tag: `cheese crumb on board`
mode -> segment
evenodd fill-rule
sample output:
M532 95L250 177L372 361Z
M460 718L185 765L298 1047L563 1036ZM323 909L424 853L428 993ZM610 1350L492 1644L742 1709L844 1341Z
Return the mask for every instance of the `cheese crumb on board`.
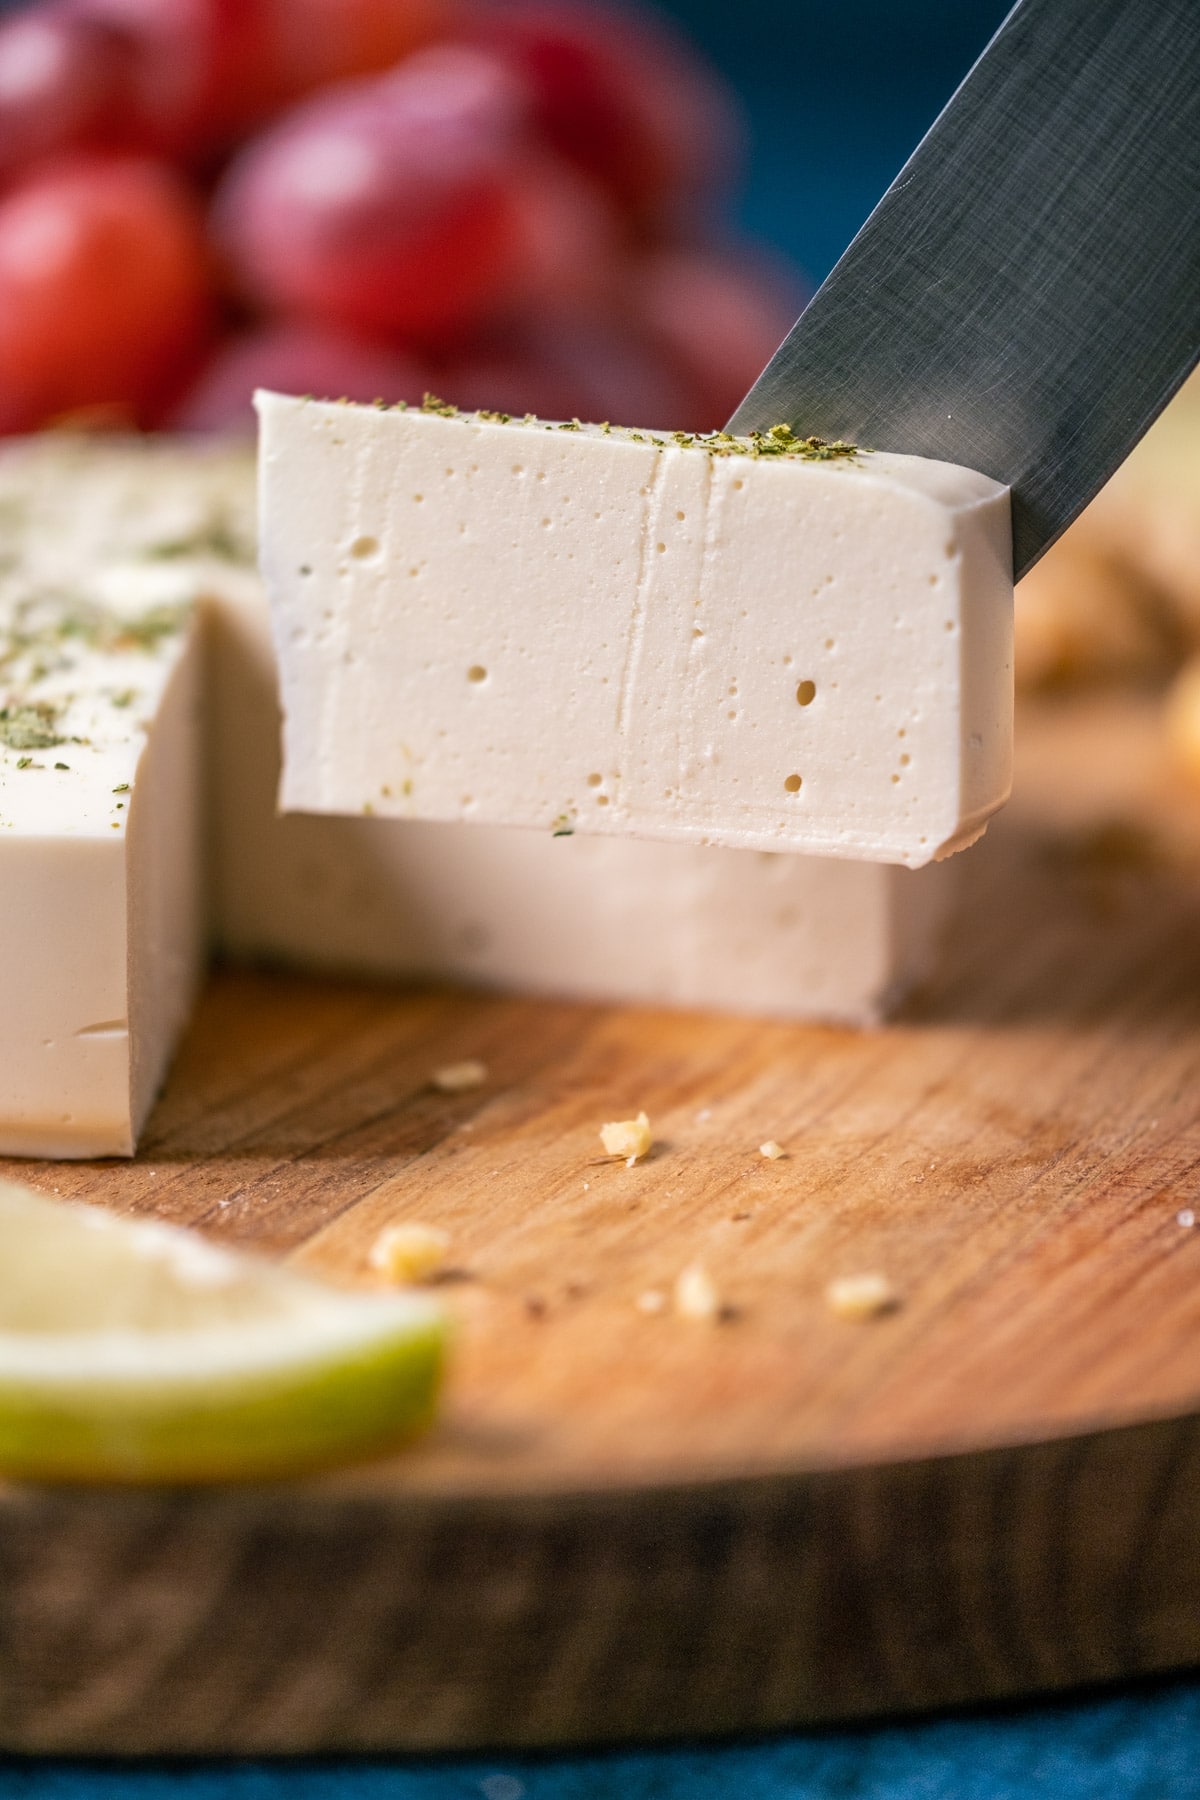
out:
M856 1275L838 1278L830 1282L825 1291L825 1299L830 1310L841 1318L854 1321L868 1320L896 1308L899 1303L899 1296L888 1278L880 1272L869 1272Z
M648 1117L643 1110L636 1118L607 1123L602 1126L599 1134L606 1154L626 1160L626 1165L630 1167L647 1154L652 1145L653 1139Z
M642 1292L637 1298L635 1304L638 1311L646 1315L659 1315L665 1310L667 1302L666 1295L660 1290L653 1289Z
M384 1228L375 1239L367 1256L370 1266L397 1284L419 1284L428 1281L444 1267L451 1241L449 1233L440 1228L413 1221L400 1223Z
M439 1091L452 1094L468 1091L484 1085L488 1077L487 1066L480 1060L466 1060L461 1062L444 1066L434 1071L431 1077L431 1084Z
M681 1317L702 1322L713 1322L720 1318L723 1310L721 1297L711 1276L703 1264L697 1262L686 1267L676 1279L673 1292L674 1310Z
M787 1151L775 1139L769 1139L760 1145L759 1151L760 1155L769 1160L778 1160L787 1156Z
M728 438L721 448L683 435L506 423L480 415L325 404L260 393L263 561L280 659L285 721L284 809L526 826L558 839L588 832L923 865L975 839L1011 787L1012 589L1008 491L984 475L924 459L884 453L811 459Z

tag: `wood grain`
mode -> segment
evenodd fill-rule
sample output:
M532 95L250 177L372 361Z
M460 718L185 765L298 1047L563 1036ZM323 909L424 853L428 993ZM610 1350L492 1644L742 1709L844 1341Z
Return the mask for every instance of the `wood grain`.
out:
M128 1165L3 1165L34 1185L192 1224L352 1282L367 1281L366 1250L381 1225L407 1217L447 1226L453 1237L458 1351L441 1426L409 1456L285 1488L178 1494L11 1490L0 1495L0 1745L64 1751L302 1750L554 1743L759 1728L1022 1693L1200 1660L1200 1234L1176 1216L1200 1201L1200 806L1166 772L1151 707L1105 700L1026 718L1016 804L969 861L971 894L939 977L889 1029L863 1033L225 972L214 980L136 1161ZM697 1258L709 1267L733 1316L713 1326L637 1309ZM884 1270L903 1304L866 1325L835 1318L823 1297L832 1276ZM652 1116L656 1151L633 1170L599 1157L598 1125L642 1107ZM433 1069L470 1056L488 1065L486 1086L454 1097L430 1085ZM788 1147L778 1163L757 1154L768 1136Z

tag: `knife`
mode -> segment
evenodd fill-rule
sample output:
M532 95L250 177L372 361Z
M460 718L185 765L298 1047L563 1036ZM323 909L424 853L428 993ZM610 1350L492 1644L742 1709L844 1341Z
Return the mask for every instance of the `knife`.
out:
M1020 0L818 292L728 424L739 435L785 421L798 432L963 464L1007 484L1013 493L1014 576L1024 574L1079 513L1134 446L1197 361L1200 350L1200 0Z

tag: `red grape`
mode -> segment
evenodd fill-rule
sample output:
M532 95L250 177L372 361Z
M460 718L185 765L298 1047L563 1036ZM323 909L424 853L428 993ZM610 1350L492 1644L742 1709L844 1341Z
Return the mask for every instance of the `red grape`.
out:
M671 429L686 427L697 406L693 387L634 331L620 322L584 316L529 322L488 344L467 349L442 364L435 373L435 390L460 407L486 407L519 415L529 410L550 419L574 418Z
M97 22L74 17L60 8L40 8L0 23L0 176L7 176L42 156L107 134L118 95L124 91L128 75L127 47L120 36Z
M128 68L124 91L111 98L111 130L120 142L135 149L185 156L219 146L266 114L274 97L274 76L271 68L269 24L263 0L63 0L69 15L109 29L125 46Z
M25 430L72 409L111 405L142 419L194 351L205 329L205 254L201 226L188 192L164 167L133 159L96 159L43 168L0 199L0 431Z
M77 13L121 31L133 50L133 98L129 129L134 143L186 157L224 148L285 103L326 82L387 67L431 35L449 14L449 0L65 0Z
M807 296L800 276L758 251L713 249L664 249L648 254L631 280L631 292L644 326L659 349L696 387L700 410L687 421L687 429L708 429L722 425L761 371L797 317Z
M511 311L536 317L587 312L608 316L619 301L630 247L610 201L594 183L557 159L542 153L514 160L509 182L512 242L519 252L507 301Z
M500 341L461 350L439 364L430 385L440 395L464 410L483 409L508 413L516 417L532 412L545 419L567 419L577 414L580 395L577 384L529 345L516 340L509 342Z
M256 387L366 402L377 398L418 402L433 385L432 377L412 360L382 347L319 327L281 325L268 327L227 340L219 349L171 417L170 424L184 430L253 431L254 418L250 399Z
M687 428L695 409L696 395L687 376L660 355L642 335L623 322L580 318L546 321L530 335L539 357L553 364L571 384L575 395L569 416L668 430Z
M291 98L328 82L384 70L445 29L451 18L453 0L268 0L271 22L271 53L281 96Z
M502 54L532 88L537 121L549 145L615 194L636 215L654 223L725 176L736 159L741 133L735 102L722 80L666 22L621 8L559 0L515 0L512 4L481 14L470 35Z
M416 54L388 76L343 85L302 105L237 158L217 195L217 232L244 292L267 307L356 329L438 342L452 339L526 293L542 259L552 264L561 250L548 251L543 221L552 183L527 162L524 89L495 59L469 48L445 47ZM581 263L602 252L602 231L581 229L576 253Z

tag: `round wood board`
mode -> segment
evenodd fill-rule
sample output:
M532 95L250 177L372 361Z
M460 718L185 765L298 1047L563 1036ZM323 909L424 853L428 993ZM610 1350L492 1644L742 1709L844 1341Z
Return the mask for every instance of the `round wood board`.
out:
M888 1029L865 1033L229 972L214 978L137 1158L129 1165L2 1165L36 1187L188 1223L349 1281L367 1281L366 1250L384 1223L414 1217L451 1230L456 1270L442 1290L460 1325L443 1420L427 1440L397 1459L290 1485L186 1492L8 1489L0 1493L0 1746L56 1752L282 1752L544 1745L768 1728L1013 1695L1200 1661L1200 1233L1177 1218L1200 1201L1200 801L1171 783L1150 705L1104 700L1039 711L1023 719L1017 801L964 866L970 890L939 976ZM695 1258L706 1263L731 1313L716 1325L638 1309ZM823 1298L831 1277L883 1270L902 1304L865 1324L835 1317ZM597 1126L642 1107L652 1116L657 1148L634 1169L598 1157ZM431 1070L478 1056L487 1084L456 1096L434 1090ZM789 1151L779 1162L757 1154L771 1136Z

